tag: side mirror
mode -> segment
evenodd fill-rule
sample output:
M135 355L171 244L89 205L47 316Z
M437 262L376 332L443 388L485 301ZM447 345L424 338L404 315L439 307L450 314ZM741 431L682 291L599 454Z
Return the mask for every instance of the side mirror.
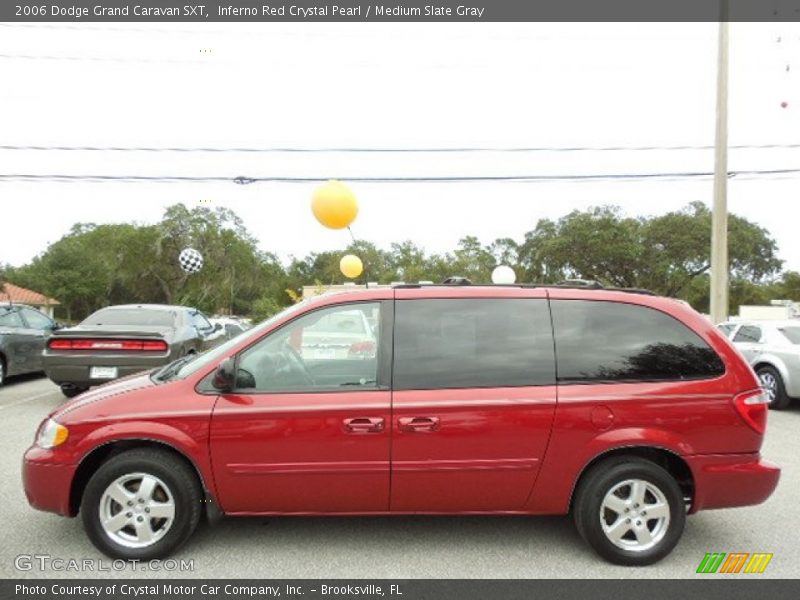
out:
M231 391L235 386L235 366L233 358L227 358L220 363L212 379L212 386L216 389L222 391Z
M53 331L58 330L64 328L64 326L61 322L53 321L51 327L49 328Z
M220 330L224 327L223 326L221 323L217 322L214 324L213 331L215 332Z

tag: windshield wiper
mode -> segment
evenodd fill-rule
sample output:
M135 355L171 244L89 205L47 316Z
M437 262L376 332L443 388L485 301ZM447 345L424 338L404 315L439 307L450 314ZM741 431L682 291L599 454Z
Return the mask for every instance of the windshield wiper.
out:
M180 358L179 358L163 367L153 375L153 380L165 381L173 376L187 363L194 359L198 355L194 354L188 354Z

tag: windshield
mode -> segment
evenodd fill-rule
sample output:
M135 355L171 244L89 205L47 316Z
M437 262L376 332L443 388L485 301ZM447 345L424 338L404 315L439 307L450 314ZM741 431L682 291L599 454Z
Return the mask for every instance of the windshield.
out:
M257 338L266 330L279 320L298 311L306 306L309 301L303 301L287 308L266 320L250 329L246 330L222 344L197 356L198 357L186 364L175 374L175 378L184 378L214 362L227 354L229 350L243 341L248 338Z
M800 327L786 327L780 329L781 333L793 344L800 344Z
M103 325L144 326L164 326L171 327L173 326L177 315L175 311L167 310L139 309L124 309L109 308L102 309L94 313L81 322L82 326L90 325L94 326Z

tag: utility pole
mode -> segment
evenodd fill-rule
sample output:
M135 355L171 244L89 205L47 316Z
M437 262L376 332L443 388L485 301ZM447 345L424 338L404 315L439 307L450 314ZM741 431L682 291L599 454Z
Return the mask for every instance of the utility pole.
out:
M720 0L720 17L718 43L716 122L715 147L715 163L713 193L711 251L710 306L711 320L715 325L728 319L728 295L729 281L727 188L728 170L727 166L728 88L728 35L729 31L728 14L728 0Z

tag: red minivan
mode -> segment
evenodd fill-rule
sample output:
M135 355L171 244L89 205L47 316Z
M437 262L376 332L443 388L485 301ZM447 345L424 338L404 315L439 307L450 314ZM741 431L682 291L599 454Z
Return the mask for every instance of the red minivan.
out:
M36 508L73 517L80 512L89 538L109 556L131 559L162 558L188 539L202 516L444 514L572 515L580 533L601 556L617 564L651 564L668 554L680 539L687 514L697 510L759 504L776 488L780 470L760 457L768 402L749 366L713 325L681 301L621 290L530 286L402 285L328 295L302 302L208 352L96 388L59 407L40 425L34 445L25 453L23 476L28 501Z

